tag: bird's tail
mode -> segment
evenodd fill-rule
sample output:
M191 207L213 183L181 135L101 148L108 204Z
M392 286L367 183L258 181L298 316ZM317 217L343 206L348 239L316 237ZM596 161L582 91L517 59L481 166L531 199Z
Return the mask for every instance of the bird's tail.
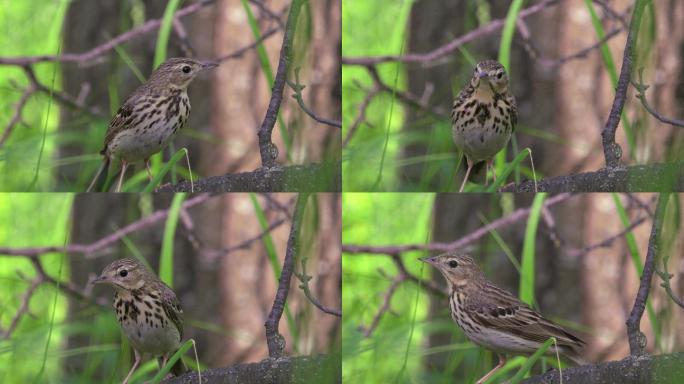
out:
M89 186L86 192L93 192L93 189L98 192L102 191L107 179L108 170L110 162L110 158L106 155L100 167Z

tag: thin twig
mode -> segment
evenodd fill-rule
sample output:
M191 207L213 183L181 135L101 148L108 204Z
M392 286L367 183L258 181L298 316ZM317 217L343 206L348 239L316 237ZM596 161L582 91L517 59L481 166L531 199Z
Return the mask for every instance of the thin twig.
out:
M294 70L295 74L295 82L287 80L287 83L294 92L295 93L291 96L296 99L300 107L303 111L317 122L341 129L342 126L340 121L338 121L320 117L318 116L306 106L301 92L305 87L305 85L302 85L299 80L299 72L300 68L297 68Z
M26 248L22 248L0 247L0 254L7 256L15 256L32 257L50 253L84 254L88 258L94 258L95 253L102 250L131 233L165 220L168 215L168 209L161 209L122 228L90 244L72 244L65 246L50 246ZM201 194L183 202L183 210L204 202L212 196L208 194Z
M513 224L529 216L530 208L519 208L508 215L494 221L466 235L451 243L443 243L437 242L425 244L411 244L396 246L375 246L342 244L342 252L350 254L367 253L374 254L382 254L393 255L411 251L423 250L434 251L449 251L460 248L472 243L496 229ZM544 206L549 207L570 198L571 194L564 193L557 195L545 200Z
M494 20L484 26L471 31L430 52L424 53L417 53L402 55L392 55L368 57L341 57L342 64L351 65L371 66L382 63L389 62L402 62L406 63L415 62L423 63L437 60L452 53L462 46L483 36L490 34L503 28L505 21L503 18ZM546 0L520 11L518 18L523 19L539 12L551 5L558 3L558 0Z
M162 18L148 21L140 27L135 28L115 37L107 42L82 53L70 53L59 55L44 55L24 57L0 57L0 65L11 65L26 66L32 64L48 61L61 62L74 62L82 64L86 62L92 61L114 49L115 47L141 35L154 30L160 26ZM199 1L186 7L181 9L173 15L176 19L189 15L214 2L214 0L199 0Z
M638 93L636 96L641 102L645 109L653 116L658 120L664 123L672 125L678 127L684 127L684 120L680 120L667 117L660 114L651 107L648 102L645 93L649 86L644 84L642 77L643 72L643 68L638 71L639 75L639 83L632 82L632 84Z
M301 273L294 270L293 272L300 282L301 283L299 286L303 291L305 295L309 300L313 304L319 309L323 312L334 316L341 317L342 315L341 310L327 307L323 305L320 301L315 298L311 292L309 286L309 282L313 277L306 274L306 266L307 258L302 256L301 263Z

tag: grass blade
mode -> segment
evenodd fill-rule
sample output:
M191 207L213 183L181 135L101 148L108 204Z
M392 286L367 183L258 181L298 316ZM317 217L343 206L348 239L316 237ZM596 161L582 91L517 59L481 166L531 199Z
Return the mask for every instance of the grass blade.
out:
M175 234L176 229L181 207L183 202L186 198L186 193L179 193L174 195L169 211L167 219L165 223L159 269L159 275L161 280L166 283L169 287L173 287L173 253Z
M520 299L531 306L533 306L535 301L534 297L535 275L535 253L536 233L543 203L547 196L547 193L537 193L531 207L526 227L523 248L523 253L521 265L521 274L519 291Z

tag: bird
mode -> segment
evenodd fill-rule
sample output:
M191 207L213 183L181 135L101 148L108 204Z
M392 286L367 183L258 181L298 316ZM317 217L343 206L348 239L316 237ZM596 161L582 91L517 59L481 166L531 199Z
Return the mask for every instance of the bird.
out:
M142 264L132 258L124 258L115 261L106 266L98 277L93 280L93 284L106 284L115 288L114 305L118 322L134 350L135 360L133 366L122 383L126 384L140 363L144 355L161 356L160 363L162 368L166 363L169 357L179 348L183 335L183 311L179 301L173 290ZM178 377L185 372L185 367L180 359L173 365L171 372Z
M101 166L87 190L88 193L97 185L103 185L106 180L107 170L113 157L121 160L121 169L117 183L116 192L120 191L126 169L132 163L143 161L147 169L148 176L152 181L152 176L148 158L164 149L186 122L190 113L191 106L186 89L200 72L218 66L218 62L203 62L190 58L170 58L160 65L151 75L148 80L137 88L120 107L110 122L105 136L103 148L100 153L104 158Z
M506 354L516 354L529 355L537 351L542 344L552 337L556 337L556 342L547 350L547 354L555 354L557 345L558 353L579 365L584 363L580 354L581 349L586 345L584 341L546 318L513 295L490 282L475 262L469 255L459 252L452 252L419 259L438 269L446 280L449 287L449 301L451 316L463 331L469 340L478 345L494 352L499 356L499 363L476 383L482 384L506 363Z
M467 170L459 191L462 192L474 165L479 162L486 161L486 170L492 169L492 176L496 177L493 171L492 160L495 155L507 145L517 123L518 115L516 100L510 91L508 78L504 66L495 60L484 60L477 64L469 83L460 91L454 102L451 115L453 140L457 148L464 154L467 165Z

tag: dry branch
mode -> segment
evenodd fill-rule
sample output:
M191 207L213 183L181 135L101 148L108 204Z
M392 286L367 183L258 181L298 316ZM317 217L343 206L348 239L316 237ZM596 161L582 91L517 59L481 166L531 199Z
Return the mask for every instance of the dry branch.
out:
M612 384L616 383L625 384L666 383L680 383L684 374L684 352L665 355L644 355L636 357L631 356L619 361L604 362L563 369L563 384L583 384L587 383L598 384ZM524 380L522 384L552 384L561 383L558 370L552 370L540 375Z
M251 172L224 174L226 175L209 177L193 182L193 192L335 192L341 190L340 167L339 163L333 164L322 164L296 165L286 167L276 166L269 168L260 168ZM182 181L174 185L168 184L160 186L156 192L191 192L191 185L189 181Z
M316 356L284 357L277 359L266 359L258 363L239 364L230 367L209 369L202 372L202 384L282 384L336 383L341 382L341 365L339 361L339 356L320 355ZM161 381L165 384L199 384L197 372L189 372L182 376Z
M554 193L563 192L651 192L684 191L684 163L664 163L611 168L603 168L597 171L582 173L566 176L548 177L536 182L537 191ZM535 192L535 182L528 180L517 185L511 184L503 187L500 192Z

